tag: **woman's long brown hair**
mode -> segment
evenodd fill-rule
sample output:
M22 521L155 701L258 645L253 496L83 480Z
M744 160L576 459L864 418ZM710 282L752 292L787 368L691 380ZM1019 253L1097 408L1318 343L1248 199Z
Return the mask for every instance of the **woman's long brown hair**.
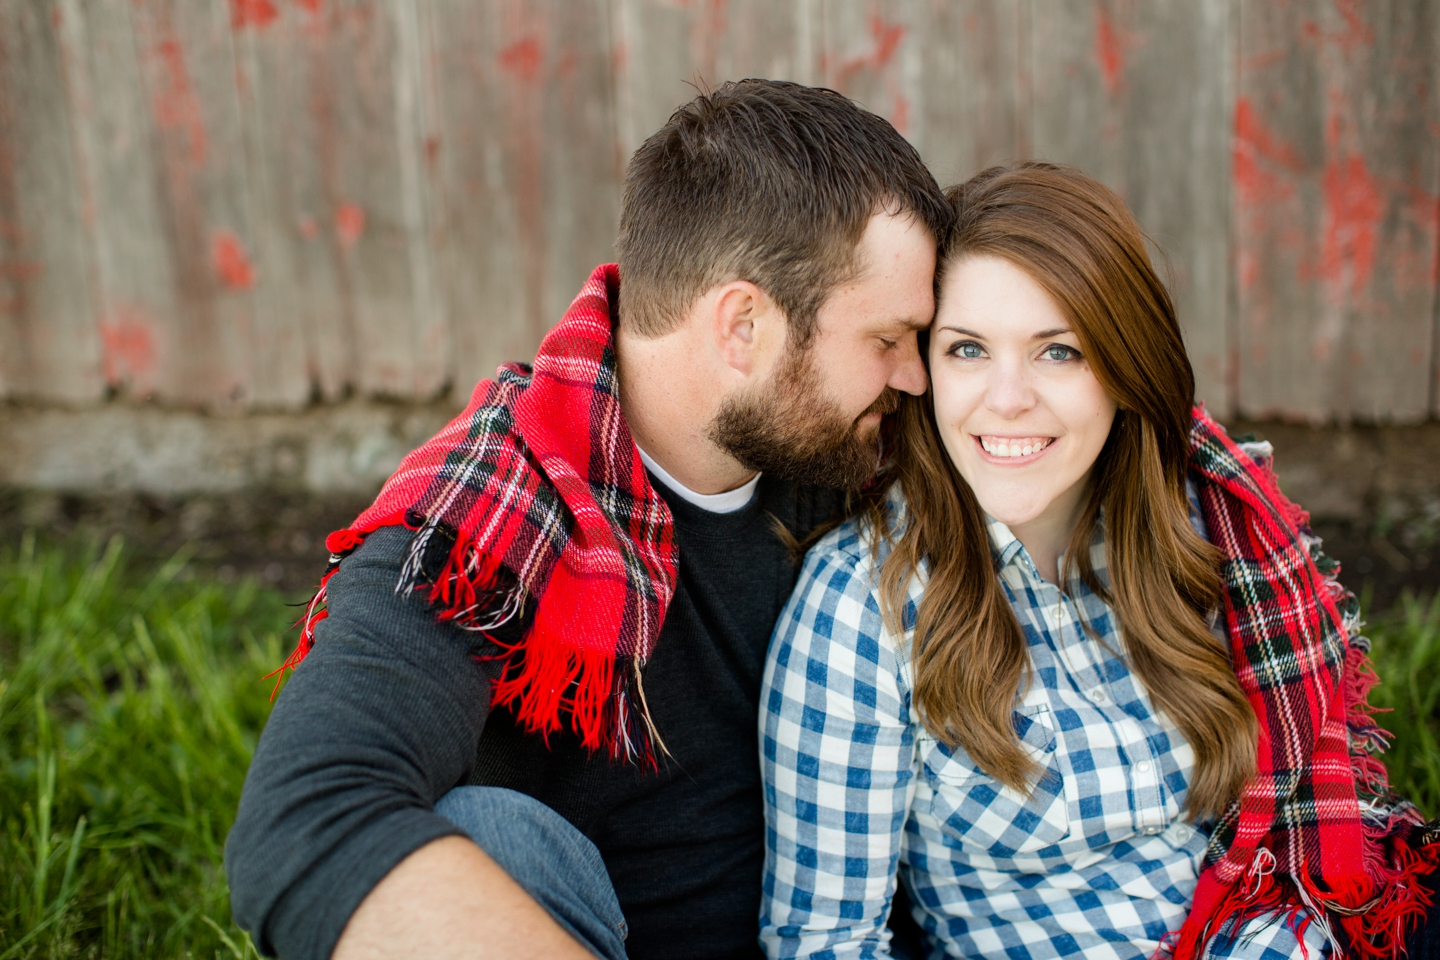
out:
M942 252L943 265L982 255L1003 258L1022 269L1046 291L1071 321L1093 373L1120 409L1092 473L1090 489L1065 554L1088 587L1110 603L1120 623L1123 651L1156 706L1178 726L1194 750L1196 765L1187 800L1190 818L1218 816L1256 769L1257 722L1231 668L1226 647L1207 630L1207 617L1219 602L1218 554L1190 525L1185 487L1194 381L1172 302L1151 264L1141 229L1118 195L1075 170L1047 164L1029 163L988 170L946 193L957 211L957 225ZM929 578L917 611L913 645L915 700L925 724L938 739L964 748L983 771L1024 793L1035 771L1012 726L1012 710L1030 671L1026 641L999 583L981 507L939 442L931 397L904 397L896 425L894 471L908 505L908 519L881 571L881 605L891 629L900 634L906 586L924 560ZM1102 584L1090 561L1089 545L1103 511L1110 586ZM886 529L877 495L871 498L871 523Z

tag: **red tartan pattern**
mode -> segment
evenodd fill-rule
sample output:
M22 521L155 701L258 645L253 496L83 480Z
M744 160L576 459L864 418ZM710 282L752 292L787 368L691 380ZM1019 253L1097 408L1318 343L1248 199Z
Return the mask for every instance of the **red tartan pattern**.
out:
M650 760L657 741L639 684L675 589L678 561L671 511L651 487L619 404L609 298L619 285L618 268L612 264L596 268L563 318L542 341L533 368L511 362L477 385L467 408L429 441L406 456L373 503L351 526L330 535L331 566L302 622L301 642L284 666L295 667L313 646L315 625L324 618L324 586L340 562L377 528L403 523L416 531L398 586L407 591L426 586L440 618L477 631L493 631L533 605L533 618L521 643L504 651L505 667L493 691L493 705L511 708L525 728L548 736L567 722L589 749L605 749L617 758Z
M1258 771L1214 829L1192 908L1174 946L1175 960L1193 960L1227 919L1307 910L1309 921L1322 924L1339 952L1386 960L1401 955L1406 935L1424 915L1431 898L1418 880L1436 869L1440 846L1410 844L1422 819L1415 807L1389 793L1384 768L1374 753L1383 748L1387 735L1374 724L1365 696L1376 681L1368 661L1369 642L1359 635L1358 603L1320 564L1328 565L1308 529L1308 516L1283 496L1267 463L1249 457L1199 408L1191 428L1192 466L1201 476L1200 503L1211 541L1221 552L1226 623L1236 675L1259 720Z

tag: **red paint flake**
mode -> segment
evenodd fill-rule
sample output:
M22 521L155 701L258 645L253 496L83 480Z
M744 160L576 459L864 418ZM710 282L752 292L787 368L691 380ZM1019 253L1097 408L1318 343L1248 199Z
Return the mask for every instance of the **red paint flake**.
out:
M1374 264L1377 230L1384 206L1382 195L1362 156L1352 155L1344 158L1333 158L1327 162L1322 181L1324 201L1324 227L1319 272L1322 277L1342 290L1346 286L1353 298L1368 285Z
M1118 32L1112 20L1103 7L1096 6L1096 35L1095 40L1096 56L1102 73L1102 77L1107 94L1113 96L1118 90L1124 67L1125 52Z
M896 130L903 135L907 132L908 126L910 105L908 99L902 95L896 95L893 111L890 119Z
M336 209L334 219L334 226L337 238L343 247L353 247L363 234L366 226L366 212L361 206L348 202L342 204Z
M1304 21L1301 26L1301 35L1303 39L1318 46L1333 42L1345 54L1349 54L1358 48L1373 45L1375 41L1374 31L1365 22L1361 15L1363 0L1335 0L1335 8L1345 24L1341 30L1327 31L1313 20Z
M153 330L143 315L139 311L122 308L99 323L102 353L102 370L107 383L117 385L127 377L144 377L154 368L156 353Z
M271 0L230 0L231 18L232 28L239 30L247 27L264 28L271 24L279 15L279 11Z
M1102 82L1107 94L1112 97L1121 91L1125 73L1127 52L1141 44L1141 38L1117 23L1103 6L1097 6L1094 48L1096 61L1100 69Z
M154 111L157 125L164 130L179 130L187 136L189 141L189 160L197 167L205 162L207 151L207 139L199 101L190 80L183 50L175 38L171 37L161 41L156 48L164 67L163 81L154 97Z
M424 150L427 166L432 169L436 166L441 146L441 138L437 135L432 135L425 138L424 145Z
M871 59L874 69L880 70L890 62L903 39L906 27L897 23L888 23L877 14L870 17L869 28L876 47Z
M1293 184L1267 168L1274 166L1293 173L1300 171L1303 165L1292 147L1280 140L1264 126L1247 96L1237 100L1235 115L1235 134L1232 156L1234 182L1241 200L1250 205L1258 205L1293 194Z
M305 216L300 219L297 224L297 228L302 237L306 239L313 239L319 234L319 227L315 219L309 216Z
M298 0L299 5L311 15L319 15L321 8L321 0Z
M538 74L543 61L543 52L539 40L532 35L523 38L507 46L499 55L499 66L526 81L533 81Z
M255 281L255 269L238 237L230 231L221 231L215 236L212 246L212 267L217 277L229 288L235 290L251 289Z
M10 261L0 260L0 278L16 281L23 281L33 279L45 273L45 265L37 261Z

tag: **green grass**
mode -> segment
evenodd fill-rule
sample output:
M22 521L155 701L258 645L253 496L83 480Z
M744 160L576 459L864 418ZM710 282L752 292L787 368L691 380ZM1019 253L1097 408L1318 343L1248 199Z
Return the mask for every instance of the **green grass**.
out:
M1428 818L1440 817L1440 726L1440 595L1423 602L1407 593L1396 607L1366 631L1373 641L1372 662L1382 683L1370 693L1371 704L1389 711L1377 714L1377 722L1395 737L1384 757L1394 791L1414 801Z
M31 538L0 557L0 959L73 957L140 958L257 956L247 937L232 924L222 864L223 845L238 801L243 776L268 710L269 684L259 678L282 660L282 633L294 615L274 594L249 583L227 586L195 578L181 557L144 577L125 572L119 542L89 551L38 549Z
M118 542L103 549L39 548L31 540L0 554L0 958L244 958L256 955L247 937L231 923L221 855L249 760L269 707L269 683L259 679L281 661L290 641L285 629L295 615L276 593L248 583L227 586L197 575L180 557L156 571L127 571ZM1440 721L1440 601L1407 601L1371 628L1377 668L1386 682L1371 697L1377 705L1393 708L1380 721L1397 735L1388 758L1394 784L1432 816L1440 812Z

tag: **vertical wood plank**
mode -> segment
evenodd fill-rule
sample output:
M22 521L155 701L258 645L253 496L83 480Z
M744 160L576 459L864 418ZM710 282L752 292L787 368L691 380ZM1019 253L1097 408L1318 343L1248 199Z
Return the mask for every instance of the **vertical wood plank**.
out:
M113 381L131 377L134 388L174 402L229 406L249 401L249 337L256 272L230 42L230 5L224 1L145 0L138 4L96 3L85 5L90 90L96 110L85 120L94 124L85 161L96 173L96 244L105 302L101 328ZM152 342L150 369L145 367L147 337ZM135 190L141 176L149 183Z
M175 355L176 283L161 212L160 183L129 2L125 0L58 0L61 40L67 52L67 77L75 119L73 130L85 208L84 218L94 259L104 379L111 388L135 397L149 397L171 385L170 365Z
M1024 4L1013 0L934 0L928 3L890 2L859 4L829 0L821 6L820 80L890 120L919 150L943 186L962 181L987 166L1015 158L1022 153L1021 62Z
M1248 416L1275 416L1313 420L1417 420L1429 412L1434 348L1436 166L1440 137L1420 106L1436 97L1437 10L1433 4L1304 1L1280 5L1245 0L1242 7L1239 89L1235 113L1234 169L1238 276L1241 410Z
M926 18L918 36L923 96L917 127L923 132L923 156L942 187L962 181L991 165L1016 159L1022 153L1020 95L1021 5L1011 0L933 0L924 11Z
M439 0L425 5L424 29L437 127L429 156L434 168L434 216L441 295L455 343L456 398L465 398L476 380L492 376L501 361L530 359L545 331L558 321L594 266L612 259L623 161L616 137L608 8L606 0L484 0Z
M257 218L264 226L261 262L275 280L267 310L290 321L304 343L309 381L318 397L336 399L350 392L408 399L431 397L448 385L452 372L450 337L439 301L430 222L420 17L412 0L309 0L276 7L273 15L243 38L241 61L246 69L245 121L252 148Z
M1164 255L1157 264L1163 274L1169 261L1171 287L1196 375L1198 397L1218 416L1230 415L1229 366L1230 103L1227 80L1232 75L1235 53L1234 0L1064 0L1035 7L1030 68L1034 86L1032 140L1035 157L1074 165L1119 191Z
M921 40L927 20L927 10L920 5L899 0L887 0L863 5L845 0L822 0L819 10L821 47L818 62L821 83L845 94L891 122L923 155L928 150L921 121L925 114L926 85L922 76Z
M756 77L805 83L817 83L816 31L818 0L777 3L757 0L692 0L678 3L661 0L612 0L615 41L616 84L622 148L627 158L650 134L664 124L677 107L697 96L698 89L717 86L725 81Z
M98 400L104 392L86 241L70 123L72 118L58 29L61 12L50 0L26 0L0 5L0 396L72 403Z

